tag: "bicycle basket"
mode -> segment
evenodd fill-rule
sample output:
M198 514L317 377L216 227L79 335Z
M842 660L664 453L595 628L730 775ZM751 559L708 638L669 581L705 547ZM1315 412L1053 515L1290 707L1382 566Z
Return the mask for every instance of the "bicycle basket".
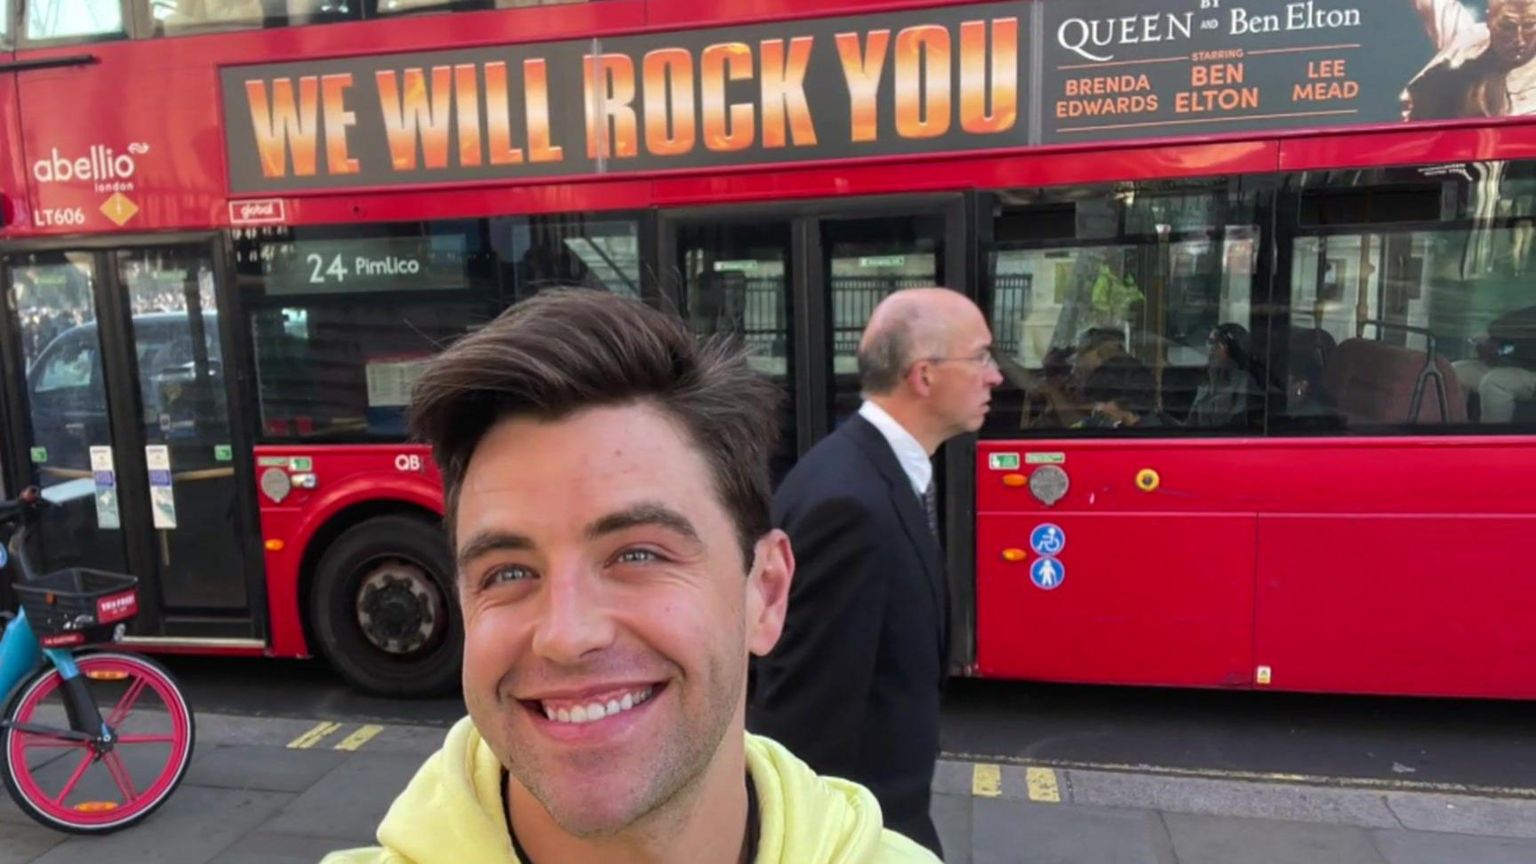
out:
M69 568L50 573L33 580L16 582L13 587L32 629L44 647L62 647L110 640L113 626L137 615L137 577L86 568Z

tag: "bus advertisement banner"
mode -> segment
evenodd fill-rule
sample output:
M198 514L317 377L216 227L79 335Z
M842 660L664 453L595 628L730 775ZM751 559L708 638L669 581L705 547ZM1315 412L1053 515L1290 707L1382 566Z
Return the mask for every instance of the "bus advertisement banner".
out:
M1518 22L1484 21L1464 0L1044 0L944 6L879 14L558 42L229 67L221 70L231 195L254 195L295 190L580 176L971 151L1142 138L1167 138L1522 114L1536 109L1536 41L1521 37Z
M1021 89L1029 3L950 6L920 11L551 43L229 68L222 71L231 193L544 177L834 159L1020 146L1027 142L1027 95Z

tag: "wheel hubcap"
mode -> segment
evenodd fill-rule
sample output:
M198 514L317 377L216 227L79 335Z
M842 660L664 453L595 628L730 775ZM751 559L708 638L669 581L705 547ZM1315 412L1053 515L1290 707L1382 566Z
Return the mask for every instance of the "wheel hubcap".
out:
M432 642L445 620L440 595L433 581L424 569L412 563L394 559L377 563L365 573L357 595L357 620L364 635L373 646L391 655L406 655L418 652Z

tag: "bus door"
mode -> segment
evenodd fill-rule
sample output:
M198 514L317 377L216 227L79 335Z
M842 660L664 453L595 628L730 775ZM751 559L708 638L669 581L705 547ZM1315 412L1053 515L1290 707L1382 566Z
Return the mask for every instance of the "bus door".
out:
M6 386L11 423L6 436L6 458L21 467L19 478L41 486L61 506L48 513L40 541L40 565L50 568L81 566L130 572L141 578L141 612L133 635L160 640L253 640L261 636L252 612L259 594L259 566L247 539L256 537L247 465L236 455L250 446L231 414L233 365L227 361L229 316L221 316L218 259L210 242L102 250L42 248L13 251L4 257L9 320L5 328Z
M1267 383L1260 359L1267 324L1260 317L1267 284L1261 178L1226 178L1073 188L1008 190L977 211L987 304L1006 384L996 392L976 462L977 672L986 676L1041 680L1192 686L1242 686L1251 682L1257 507L1240 442L1262 433Z
M860 402L856 352L865 325L878 301L900 288L941 285L969 292L964 199L958 195L801 202L789 205L719 208L664 212L659 226L662 289L701 335L725 332L739 333L753 351L753 364L782 383L790 396L782 410L780 448L773 461L774 483L780 481L799 455L857 412ZM946 543L957 616L970 608L971 465L974 442L954 441L948 447L935 475L946 536L959 539ZM956 618L956 652L969 645L969 621Z
M740 333L753 352L755 366L777 378L791 394L782 421L781 452L775 462L775 475L782 476L795 458L859 408L856 349L865 324L878 301L898 288L937 285L963 286L963 213L958 195L940 199L910 198L805 203L764 207L674 211L663 215L661 226L663 289L679 305L698 334Z

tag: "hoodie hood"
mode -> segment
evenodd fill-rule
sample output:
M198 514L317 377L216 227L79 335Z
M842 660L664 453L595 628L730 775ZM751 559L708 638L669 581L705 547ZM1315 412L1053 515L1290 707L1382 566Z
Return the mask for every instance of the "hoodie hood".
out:
M516 861L504 811L501 786L502 766L467 716L449 730L442 748L427 759L384 817L376 834L381 846L333 853L321 864L505 864ZM759 800L759 843L755 864L899 864L939 861L930 852L904 837L883 828L879 804L866 788L846 780L820 777L783 746L767 738L746 734L746 764Z

